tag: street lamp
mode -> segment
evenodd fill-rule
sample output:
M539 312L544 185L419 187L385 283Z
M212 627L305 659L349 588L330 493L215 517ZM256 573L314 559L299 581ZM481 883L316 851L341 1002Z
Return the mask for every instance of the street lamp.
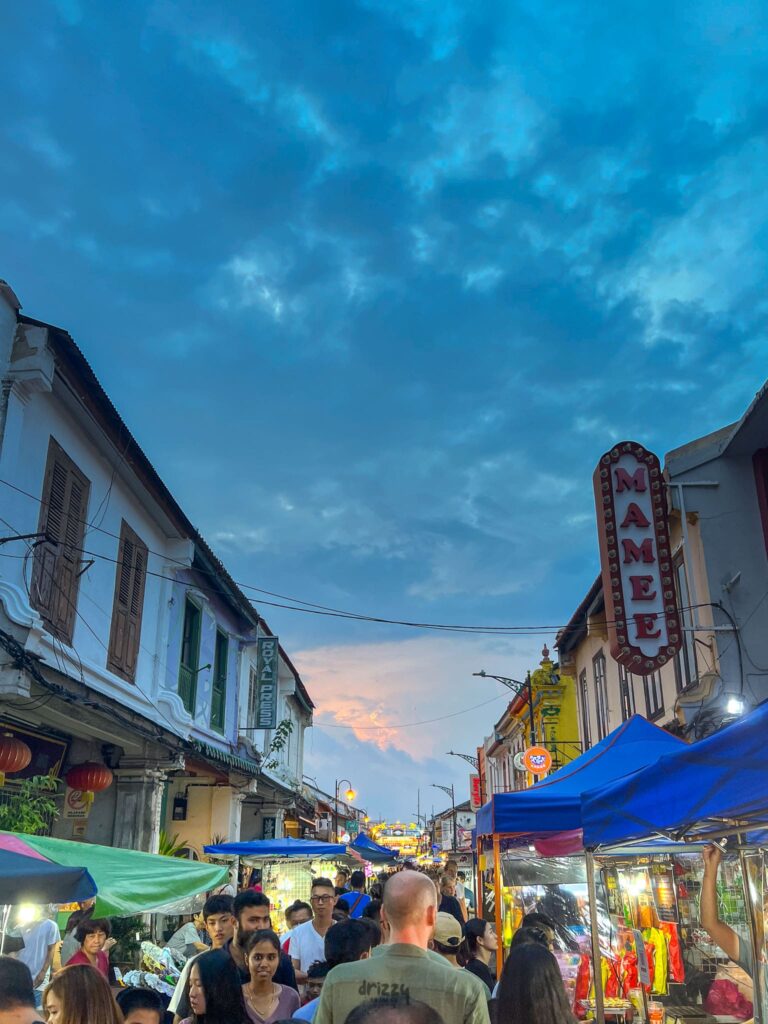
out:
M452 818L452 851L456 851L456 819L455 798L454 787L452 783L450 787L439 784L431 784L432 787L440 789L447 794L451 798Z
M532 746L536 746L536 739L534 715L533 694L531 677L530 672L527 673L525 682L508 677L486 673L483 669L472 674L484 678L490 678L499 681L510 689L519 697L525 689L527 696L527 700L529 711L530 741Z
M472 766L476 772L479 766L479 761L477 757L472 755L451 751L447 751L447 755L456 756L462 759Z
M339 839L339 792L342 785L348 786L344 793L346 799L346 803L350 804L355 797L356 793L352 786L351 782L347 779L336 780L335 789L335 825L336 843Z

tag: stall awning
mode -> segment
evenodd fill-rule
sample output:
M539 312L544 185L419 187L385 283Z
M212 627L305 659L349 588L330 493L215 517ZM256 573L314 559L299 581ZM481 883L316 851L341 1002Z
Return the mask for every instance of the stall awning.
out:
M398 855L397 851L382 846L363 833L360 833L351 844L350 849L355 851L364 859L374 864L381 863L392 863L396 860Z
M691 836L734 830L742 823L751 829L768 827L768 708L766 704L717 733L690 745L686 744L660 756L642 770L598 791L585 793L583 803L584 841L589 847L626 842L652 835Z
M83 867L58 864L43 856L17 836L10 833L0 833L0 904L37 903L63 903L88 899L96 894L96 885L87 870Z
M494 795L478 812L476 826L478 835L501 834L527 836L538 836L581 829L582 825L581 798L583 793L605 786L645 767L664 755L685 747L684 742L639 716L635 715L586 752L545 779L528 789Z
M130 850L48 837L11 833L0 833L0 835L14 835L39 853L60 865L85 866L98 889L96 912L97 916L127 916L146 912L209 891L227 878L227 869L221 866Z
M204 851L208 855L233 856L273 859L290 857L294 858L331 859L344 856L347 850L346 845L327 843L310 840L301 840L288 837L282 839L235 842L205 846Z

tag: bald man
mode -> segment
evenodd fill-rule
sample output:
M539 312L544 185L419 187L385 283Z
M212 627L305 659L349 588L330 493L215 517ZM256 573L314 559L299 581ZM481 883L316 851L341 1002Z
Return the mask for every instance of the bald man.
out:
M489 1024L486 993L472 975L435 960L427 947L434 932L437 913L437 894L433 881L416 870L393 875L385 886L381 920L388 926L390 935L388 945L379 948L378 955L368 960L336 967L326 977L314 1024L344 1024L350 1013L362 1004L381 999L392 999L405 1003L424 1002L449 1024Z

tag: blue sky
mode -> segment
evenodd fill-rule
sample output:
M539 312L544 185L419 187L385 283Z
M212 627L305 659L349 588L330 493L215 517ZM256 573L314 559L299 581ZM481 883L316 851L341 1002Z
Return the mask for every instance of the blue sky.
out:
M637 438L660 453L738 417L765 376L765 279L768 201L768 9L760 2L590 4L333 0L268 3L30 1L7 10L0 76L5 111L0 132L0 268L29 314L69 328L172 490L239 580L315 602L400 619L499 625L562 624L598 571L590 477L599 454L622 435ZM518 676L538 658L541 636L508 639L428 634L262 608L303 671L320 711L308 752L308 771L326 786L350 771L369 812L409 816L414 789L449 780L466 791L464 765L443 751L473 749L504 708L500 688L471 678L477 668ZM451 715L493 698L495 702L432 725L399 729L393 726Z

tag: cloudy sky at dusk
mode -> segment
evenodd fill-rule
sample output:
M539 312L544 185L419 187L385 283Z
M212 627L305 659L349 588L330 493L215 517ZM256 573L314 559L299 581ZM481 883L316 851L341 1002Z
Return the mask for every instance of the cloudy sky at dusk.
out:
M478 670L521 676L573 610L598 571L590 475L602 450L627 435L662 453L738 417L766 376L766 267L768 190L768 7L760 0L606 4L422 0L285 0L281 3L29 1L4 10L0 166L0 269L30 314L70 330L158 470L237 579L274 593L393 620L546 628L513 638L426 631L305 614L258 604L299 666L319 710L307 746L307 772L327 788L340 775L351 776L369 813L402 816L445 799L429 785L454 781L466 795L468 767L444 751L474 749L505 707L502 686L471 676Z

